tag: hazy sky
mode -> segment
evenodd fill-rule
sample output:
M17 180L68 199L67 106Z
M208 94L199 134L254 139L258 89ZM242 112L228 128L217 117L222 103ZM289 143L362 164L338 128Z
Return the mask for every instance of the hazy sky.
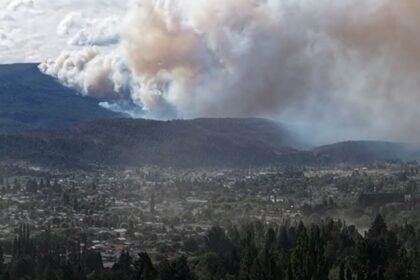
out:
M0 63L25 62L39 62L45 59L55 57L65 48L69 49L82 47L84 45L94 44L105 45L117 38L117 26L125 12L127 1L113 0L0 0Z

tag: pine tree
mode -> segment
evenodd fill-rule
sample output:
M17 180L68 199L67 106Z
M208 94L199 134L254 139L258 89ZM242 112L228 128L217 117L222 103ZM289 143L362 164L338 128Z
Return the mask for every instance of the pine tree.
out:
M124 250L123 250L120 255L118 262L116 264L116 268L121 271L123 271L127 273L130 271L130 268L132 264L132 259L129 253Z
M273 228L270 227L267 232L265 242L265 248L270 250L273 249L276 241L276 234Z
M1 245L0 248L0 274L1 276L4 271L4 256L3 251Z
M169 262L166 258L162 260L159 265L159 279L162 280L175 280L174 271L171 264Z
M346 280L345 273L345 268L343 263L341 263L339 267L339 280Z
M51 265L48 264L45 269L45 270L43 274L43 280L56 280L58 279L53 269L52 269Z
M61 267L62 271L62 280L76 280L73 269L71 265L67 263L68 264L65 264Z
M176 260L173 265L175 278L177 280L193 280L193 276L191 272L187 262L187 258L184 256L182 256Z
M277 245L278 243L278 250L283 253L288 253L290 246L290 244L286 226L284 225L283 224L280 228L278 238Z
M352 272L350 268L347 268L346 273L346 278L344 279L349 280L353 280L353 276Z
M304 227L300 228L296 246L294 248L291 257L291 269L296 280L301 280L310 279L311 277L308 270L309 268L308 258L309 244L308 236Z
M279 280L283 279L282 270L278 269L275 258L275 254L270 253L268 249L265 249L263 253L262 264L263 264L263 268L265 279L270 280L275 280L273 279Z
M11 278L9 272L5 272L2 277L1 279L4 280L11 280Z
M387 226L383 218L379 213L373 222L368 232L367 237L370 239L385 238L386 235L388 231Z
M294 279L293 270L291 266L291 265L290 263L287 269L287 280L292 280Z
M144 280L152 280L156 279L157 275L157 271L156 271L148 254L146 253L139 253L139 258L134 264L136 271L137 278L135 279Z

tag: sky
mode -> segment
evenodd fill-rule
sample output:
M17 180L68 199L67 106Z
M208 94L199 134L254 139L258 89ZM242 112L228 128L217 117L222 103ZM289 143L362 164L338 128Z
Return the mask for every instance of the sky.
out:
M117 40L119 23L126 11L128 1L110 0L0 0L0 63L40 62L58 56L63 49L77 49L89 44L104 45L110 45L109 43Z

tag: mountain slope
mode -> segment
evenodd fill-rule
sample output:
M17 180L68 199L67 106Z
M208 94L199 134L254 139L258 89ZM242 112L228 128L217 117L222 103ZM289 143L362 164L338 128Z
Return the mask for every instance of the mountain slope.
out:
M66 166L103 165L149 165L187 167L240 167L287 163L296 163L311 162L313 158L311 152L303 152L290 148L298 143L288 130L277 123L261 119L206 119L165 121L117 119L91 122L63 130L38 131L16 135L8 135L0 136L0 160L13 161L26 161L42 164Z
M388 142L374 141L347 141L323 146L313 149L314 154L316 157L318 162L323 163L364 163L376 161L391 160L416 160L420 159L420 149L417 147L405 144Z
M309 151L299 150L300 143L288 129L278 123L262 119L208 119L159 121L139 119L110 119L90 122L64 129L30 131L18 134L0 135L0 161L11 162L21 161L29 163L59 167L84 167L92 165L113 166L137 166L148 165L182 167L251 167L275 164L285 165L354 163L356 164L387 160L409 160L420 159L420 150L404 144L384 142L364 141L343 142L319 147Z
M98 106L96 101L92 99L79 96L72 90L63 86L54 79L41 73L38 69L36 64L15 64L11 65L0 65L0 133L13 132L37 128L58 128L65 127L76 124L82 121L118 117L118 115L102 108Z

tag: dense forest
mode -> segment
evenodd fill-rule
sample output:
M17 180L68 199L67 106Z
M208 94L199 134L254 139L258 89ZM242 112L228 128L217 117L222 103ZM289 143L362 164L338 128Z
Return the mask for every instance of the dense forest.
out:
M206 280L235 279L242 280L265 279L284 279L311 280L334 279L341 280L420 279L420 252L419 231L412 225L397 226L389 228L379 214L367 232L361 235L354 226L349 226L340 221L326 221L319 225L292 224L287 222L279 226L273 225L269 226L259 222L255 222L227 228L213 227L202 238L195 240L186 240L185 252L181 252L176 256L155 255L144 253L133 254L128 251L122 251L119 260L111 267L104 268L100 252L91 250L86 245L88 240L70 241L63 237L55 236L48 231L38 236L32 236L28 226L22 225L18 230L13 244L4 244L0 253L0 265L1 279L29 279L52 280L98 279L175 280L188 279ZM4 260L5 251L10 251L12 258L7 264Z

